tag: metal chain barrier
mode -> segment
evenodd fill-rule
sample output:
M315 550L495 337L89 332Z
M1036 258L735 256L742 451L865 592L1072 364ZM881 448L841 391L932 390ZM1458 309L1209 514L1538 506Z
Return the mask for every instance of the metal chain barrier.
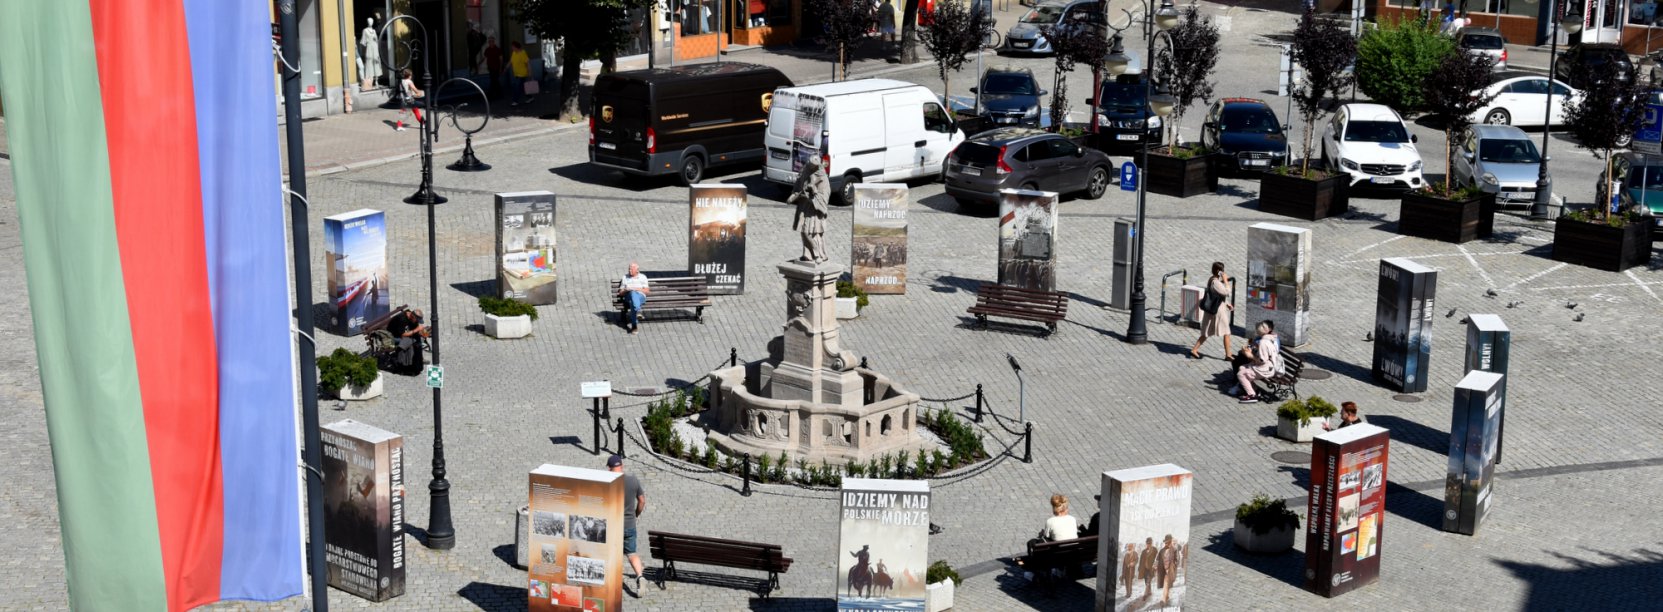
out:
M975 397L977 393L975 390L961 396L950 398L932 398L920 396L921 401L933 403L949 403L956 402Z

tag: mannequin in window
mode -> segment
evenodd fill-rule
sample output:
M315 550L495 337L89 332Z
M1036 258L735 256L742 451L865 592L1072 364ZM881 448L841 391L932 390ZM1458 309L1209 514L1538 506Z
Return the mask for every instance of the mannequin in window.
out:
M359 43L360 71L362 78L361 89L371 89L377 87L382 75L382 67L378 33L375 27L375 18L371 17L366 20L366 27L361 31Z

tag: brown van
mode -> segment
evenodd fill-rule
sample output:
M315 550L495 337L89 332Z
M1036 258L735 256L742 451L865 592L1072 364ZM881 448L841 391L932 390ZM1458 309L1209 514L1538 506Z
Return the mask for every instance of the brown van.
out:
M594 88L589 138L590 163L646 177L675 173L682 184L698 183L708 167L761 161L765 153L764 138L773 91L793 84L776 68L746 63L725 62L621 72L599 76Z

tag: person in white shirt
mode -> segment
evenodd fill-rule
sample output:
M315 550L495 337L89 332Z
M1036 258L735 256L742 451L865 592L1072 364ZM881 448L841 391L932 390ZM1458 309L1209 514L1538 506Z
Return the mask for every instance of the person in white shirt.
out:
M1046 520L1044 528L1039 535L1042 540L1050 542L1074 539L1078 538L1079 523L1077 519L1068 513L1068 500L1064 495L1054 494L1050 500L1053 510L1053 515Z
M622 278L618 294L625 297L629 307L627 313L628 330L631 335L638 332L639 326L640 310L650 290L647 277L640 273L638 263L631 262L628 268L628 274Z

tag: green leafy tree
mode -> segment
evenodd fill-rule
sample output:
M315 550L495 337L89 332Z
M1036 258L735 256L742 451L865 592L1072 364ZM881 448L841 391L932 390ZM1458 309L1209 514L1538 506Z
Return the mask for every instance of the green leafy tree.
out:
M1078 64L1085 64L1095 70L1100 70L1109 49L1109 40L1104 29L1091 26L1081 22L1073 22L1064 27L1052 26L1044 28L1042 34L1050 43L1054 51L1053 57L1055 68L1050 110L1052 131L1059 131L1065 119L1069 103L1065 75L1075 69Z
M931 12L929 22L919 34L919 39L935 59L940 77L944 82L943 101L950 95L950 73L959 71L966 64L969 54L979 51L982 42L994 28L992 22L981 10L973 11L965 4L950 0L945 0L936 4Z
M1591 82L1602 84L1584 89L1581 98L1566 107L1566 122L1581 148L1599 153L1606 160L1605 177L1611 177L1611 158L1613 150L1627 145L1645 117L1646 109L1645 90L1639 79L1630 79L1626 82L1619 82L1617 78L1622 65L1608 62L1594 67ZM1610 204L1608 200L1597 203L1598 218L1608 220ZM1609 189L1602 188L1596 191L1609 198Z
M1425 81L1423 95L1429 108L1442 116L1445 135L1445 167L1449 169L1456 135L1471 125L1470 116L1487 105L1496 97L1496 93L1490 93L1487 87L1495 60L1488 56L1462 53L1449 53ZM1443 186L1446 195L1450 190L1451 173L1446 170Z
M1291 49L1292 59L1302 67L1305 78L1293 88L1292 96L1304 123L1301 169L1301 175L1308 174L1314 124L1330 98L1352 83L1352 77L1346 71L1356 57L1356 40L1334 20L1317 18L1312 11L1307 9L1294 33Z
M840 70L840 80L846 80L854 49L877 24L877 4L868 0L808 0L806 8L818 16L824 30L814 39L834 54L836 65Z
M1199 14L1197 9L1192 6L1185 9L1183 21L1168 31L1172 43L1158 52L1156 58L1157 73L1162 76L1161 82L1176 101L1173 120L1167 124L1172 136L1169 142L1177 146L1178 128L1187 109L1197 101L1209 102L1212 98L1214 85L1211 79L1220 54L1220 31L1210 18Z
M1403 111L1428 109L1425 84L1434 71L1439 68L1447 57L1456 52L1452 39L1439 33L1435 26L1421 23L1417 19L1386 20L1379 28L1368 31L1357 41L1355 74L1359 90L1375 101Z
M561 39L564 45L560 82L561 116L574 117L581 115L579 88L581 62L587 59L601 59L603 73L614 72L616 54L639 36L640 27L632 23L630 9L644 9L655 6L655 0L513 0L512 6L518 13L523 24L540 38Z

